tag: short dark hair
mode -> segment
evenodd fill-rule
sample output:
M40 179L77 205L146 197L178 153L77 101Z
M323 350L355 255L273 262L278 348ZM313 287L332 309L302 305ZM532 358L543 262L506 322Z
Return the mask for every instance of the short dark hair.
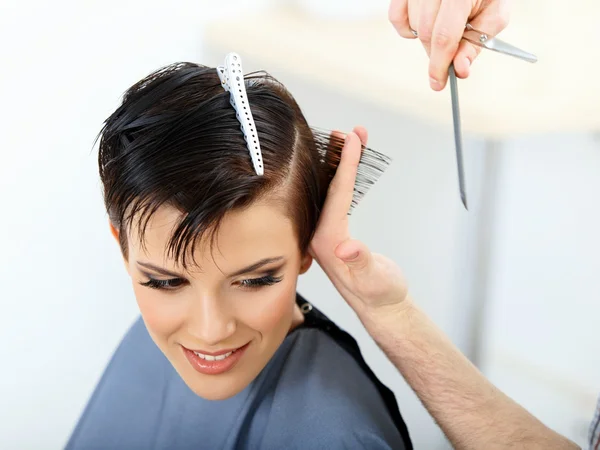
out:
M283 85L263 71L244 76L248 100L254 119L263 157L264 176L256 175L234 108L230 105L230 94L223 89L216 68L184 62L163 67L141 80L126 91L121 105L105 122L99 136L99 171L103 186L105 205L112 223L119 231L122 250L127 258L126 233L136 219L141 245L148 222L160 206L169 205L182 212L182 217L169 242L167 250L170 256L186 267L196 245L202 238L215 233L226 212L246 207L259 199L268 197L269 201L280 202L293 224L301 253L307 250L324 202L328 186L336 170L343 142L340 138L330 140L329 134L310 128L295 100Z

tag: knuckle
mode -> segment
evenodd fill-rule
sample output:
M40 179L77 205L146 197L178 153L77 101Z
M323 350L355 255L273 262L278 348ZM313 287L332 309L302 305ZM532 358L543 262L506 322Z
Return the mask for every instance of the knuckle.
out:
M454 40L450 35L447 30L438 30L432 38L432 45L436 46L436 47L445 49L457 44Z
M430 43L432 38L434 23L434 18L426 14L422 14L419 18L417 25L417 30L419 39L424 43Z
M422 26L417 30L418 34L418 38L424 43L427 44L431 43L432 36L432 32L431 27L427 26Z
M429 35L423 35L419 34L419 39L424 45L428 46L431 42L431 36Z

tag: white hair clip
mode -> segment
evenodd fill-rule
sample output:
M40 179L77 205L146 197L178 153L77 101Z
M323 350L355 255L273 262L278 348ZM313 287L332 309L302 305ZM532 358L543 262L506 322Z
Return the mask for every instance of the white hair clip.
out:
M241 57L235 53L230 53L226 55L224 66L217 67L217 71L222 83L224 89L230 93L230 102L236 111L236 116L240 123L242 132L252 159L255 172L259 175L263 175L263 163L261 151L256 128L250 108L246 92L242 67L241 62Z

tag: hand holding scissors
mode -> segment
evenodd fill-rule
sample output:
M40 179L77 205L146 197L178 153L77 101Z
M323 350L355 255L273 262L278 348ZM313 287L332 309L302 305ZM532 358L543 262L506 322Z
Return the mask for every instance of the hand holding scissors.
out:
M497 38L490 36L486 33L475 29L471 24L467 24L462 39L476 46L514 57L532 63L537 62L537 58L535 55L520 49ZM451 96L453 119L455 147L456 152L459 184L461 199L465 208L467 208L467 204L462 153L462 139L460 115L458 97L457 77L454 64L451 64L449 68L449 75L451 90ZM413 29L413 34L418 34Z
M491 36L497 35L507 26L509 18L508 0L391 0L389 8L389 19L401 36L410 39L419 38L430 58L429 69L430 86L437 92L445 88L449 68L452 63L459 78L468 78L470 68L482 47L464 39L465 23L469 22L474 28L483 30Z
M484 48L530 62L537 62L537 57L497 38L489 31L485 32L478 29L471 23L455 25L457 21L462 20L469 16L468 6L480 9L473 21L495 23L491 28L502 30L506 25L501 14L496 21L488 20L500 11L506 2L490 0L484 5L482 1L458 0L450 4L450 0L431 0L423 2L417 19L409 18L411 0L392 0L390 7L390 19L400 34L405 37L420 38L430 56L430 85L435 90L442 90L449 75L450 82L455 146L460 194L463 205L467 209L467 201L464 175L460 113L458 98L457 77L467 78L470 64L480 51ZM424 30L427 34L424 38L420 31L411 27L411 22L418 22L420 30ZM435 25L430 24L432 16L435 20ZM462 70L460 74L458 67Z

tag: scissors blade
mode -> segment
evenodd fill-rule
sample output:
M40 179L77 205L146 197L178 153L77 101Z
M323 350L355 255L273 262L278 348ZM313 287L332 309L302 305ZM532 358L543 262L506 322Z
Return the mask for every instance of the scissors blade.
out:
M537 62L537 56L535 55L520 49L514 46L496 38L491 38L481 44L486 48L503 54L504 54L518 58L525 61L533 63Z
M451 97L453 120L455 146L457 162L459 184L461 200L466 210L468 210L464 175L464 171L462 149L462 139L460 113L459 107L458 96L457 78L453 64L451 64L449 68L449 81L451 93Z
M494 51L521 59L522 60L533 63L537 62L537 56L531 53L527 52L512 45L495 37L491 37L487 34L474 28L471 24L467 23L465 28L466 30L462 38L476 45Z

